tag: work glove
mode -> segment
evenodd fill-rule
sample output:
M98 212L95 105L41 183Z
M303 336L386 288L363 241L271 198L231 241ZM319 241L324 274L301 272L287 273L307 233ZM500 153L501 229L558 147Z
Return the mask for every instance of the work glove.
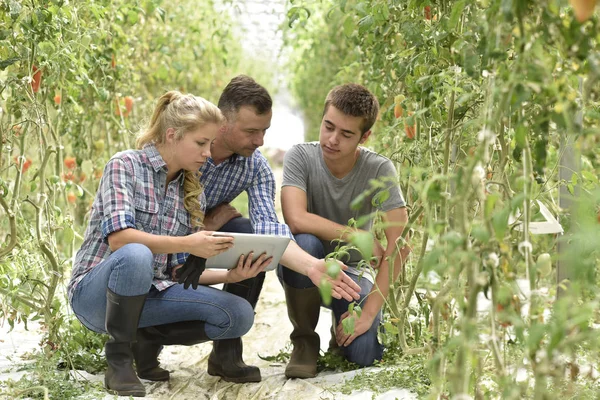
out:
M177 282L180 284L184 284L184 289L188 289L190 284L194 290L198 288L199 282L199 278L204 271L207 259L193 255L189 255L186 261L181 268L178 269L176 273Z

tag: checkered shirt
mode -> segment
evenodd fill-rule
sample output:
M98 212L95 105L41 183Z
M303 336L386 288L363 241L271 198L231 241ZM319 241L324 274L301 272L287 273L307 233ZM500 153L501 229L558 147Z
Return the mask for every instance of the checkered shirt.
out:
M70 300L76 286L83 277L112 253L108 245L108 237L111 233L128 228L137 229L151 234L167 236L185 236L194 232L190 222L190 216L184 206L183 172L169 183L165 195L165 189L167 174L166 164L154 145L148 144L141 150L129 150L115 154L105 167L98 191L92 206L89 224L85 233L83 244L77 253L68 290ZM163 290L175 284L170 278L171 269L175 266L184 263L189 254L184 252L174 254L154 254L154 276L153 285L159 290ZM206 199L203 193L199 199L202 209L206 210Z
M289 228L286 224L279 223L275 209L275 199L276 187L274 175L266 159L257 149L250 157L235 155L216 166L210 157L200 170L202 174L201 181L204 186L208 210L224 202L231 202L243 191L248 192L249 212L249 217L255 233L282 236L293 237Z

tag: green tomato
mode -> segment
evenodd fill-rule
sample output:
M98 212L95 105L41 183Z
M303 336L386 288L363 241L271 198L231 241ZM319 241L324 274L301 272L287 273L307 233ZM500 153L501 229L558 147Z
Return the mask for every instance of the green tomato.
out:
M552 271L552 262L550 254L546 253L543 253L538 256L536 264L537 271L538 271L541 277L547 277Z

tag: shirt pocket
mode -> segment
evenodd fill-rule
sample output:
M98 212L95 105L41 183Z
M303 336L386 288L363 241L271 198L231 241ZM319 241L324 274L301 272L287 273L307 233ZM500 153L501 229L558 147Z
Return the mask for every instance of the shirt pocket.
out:
M141 231L155 234L157 233L158 217L158 213L159 209L158 204L153 198L136 198L135 203L135 220L136 228Z
M192 228L190 216L186 209L176 209L176 215L174 227L172 234L174 236L186 236L192 233Z

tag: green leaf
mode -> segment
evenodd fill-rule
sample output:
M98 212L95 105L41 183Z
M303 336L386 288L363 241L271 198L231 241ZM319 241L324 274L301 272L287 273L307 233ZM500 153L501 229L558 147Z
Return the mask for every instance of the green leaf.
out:
M0 70L4 70L5 69L9 66L15 63L20 60L22 59L18 57L13 57L4 60L0 60Z
M80 185L76 184L75 183L75 188L77 197L83 197L84 193L84 192L83 188Z
M373 254L373 235L368 232L357 232L351 235L351 243L357 247L365 260L370 260Z
M365 200L367 196L366 193L361 193L361 194L351 201L350 206L352 210L359 210L362 206L362 204Z
M138 22L139 18L138 13L132 10L130 10L127 15L127 19L129 24L134 25Z
M166 21L166 12L163 8L159 7L157 7L156 10L156 12L159 16L163 23L167 22Z
M505 233L508 227L508 220L510 212L510 208L506 207L505 208L494 214L492 218L492 222L497 240L502 241Z
M489 232L488 231L484 226L479 225L474 227L473 228L471 233L474 238L484 244L489 242L490 236Z
M341 268L340 264L336 261L332 259L328 259L326 262L327 269L326 270L328 275L333 279L337 278L338 275L341 270Z
M464 10L466 4L466 0L458 0L454 5L452 9L450 17L449 24L451 27L456 28L456 27L461 16Z
M515 139L517 146L521 148L525 148L526 144L527 133L527 129L524 125L520 125L516 128L515 133Z
M389 199L390 195L389 190L382 190L384 191L380 191L373 196L372 202L373 206L378 207L379 207Z
M493 210L494 212L494 207L496 203L499 198L499 195L495 193L488 195L485 201L484 211L484 215L486 219L489 219L492 215Z
M355 318L352 316L348 316L350 317L345 318L342 322L343 329L345 334L350 335L354 333L355 327Z
M74 232L71 226L67 225L64 228L64 236L63 238L66 243L71 243L74 237Z
M397 335L399 332L398 328L396 326L389 322L385 322L384 324L384 328L386 332L392 335Z
M319 291L324 304L327 305L331 304L332 298L332 285L327 279L323 278L319 286Z

